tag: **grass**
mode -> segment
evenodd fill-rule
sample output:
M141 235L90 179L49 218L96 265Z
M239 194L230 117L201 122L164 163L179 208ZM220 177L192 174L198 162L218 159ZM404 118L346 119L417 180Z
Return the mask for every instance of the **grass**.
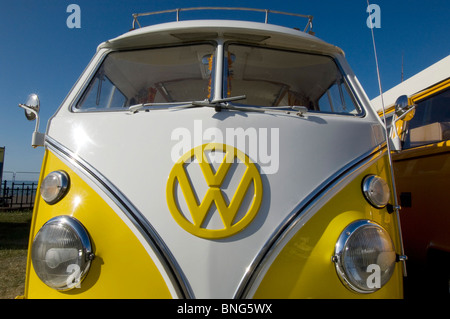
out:
M28 242L32 212L31 210L28 211L22 211L0 212L0 299L12 299L24 293L24 287L26 267Z

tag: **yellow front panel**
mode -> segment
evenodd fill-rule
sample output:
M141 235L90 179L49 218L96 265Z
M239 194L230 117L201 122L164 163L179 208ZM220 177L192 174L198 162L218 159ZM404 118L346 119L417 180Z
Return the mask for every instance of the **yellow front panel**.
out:
M337 274L332 258L337 240L344 228L355 220L362 219L368 219L376 222L384 227L389 233L399 254L399 241L395 215L388 213L386 209L377 209L369 205L363 195L361 188L363 178L370 174L376 174L389 181L386 173L389 168L386 155L367 169L334 196L311 218L301 228L289 241L276 258L264 277L254 296L256 298L403 298L401 263L397 263L392 277L388 283L377 292L369 294L360 294L349 290L341 282Z
M41 173L43 178L49 173L56 170L64 170L70 177L70 188L68 194L59 202L53 205L49 205L37 194L30 237L31 241L45 222L53 217L61 215L69 215L79 220L86 228L91 238L95 258L87 275L81 283L80 287L64 292L57 291L45 285L37 276L32 265L29 252L25 298L172 298L169 290L160 272L144 247L132 231L108 204L70 168L50 151L46 151Z

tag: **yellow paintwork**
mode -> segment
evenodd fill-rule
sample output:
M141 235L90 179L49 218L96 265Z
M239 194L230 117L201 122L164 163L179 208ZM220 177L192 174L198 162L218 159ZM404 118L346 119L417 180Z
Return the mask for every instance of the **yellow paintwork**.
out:
M62 161L51 152L47 150L45 154L41 171L41 180L49 173L56 170L64 170L70 177L70 188L68 194L59 202L53 205L48 205L37 192L30 236L30 248L33 239L43 224L53 217L60 215L69 215L79 220L86 228L91 238L94 252L96 256L86 277L81 283L80 287L65 292L61 292L48 287L35 274L31 261L29 248L25 292L24 298L168 298L172 297L165 281L144 247L128 226L117 214L96 192Z
M397 263L392 277L388 283L377 292L369 294L360 294L351 291L342 284L337 274L332 258L337 240L344 228L355 220L364 219L369 219L381 225L390 233L398 254L400 246L395 214L388 213L386 209L377 209L369 205L362 194L361 186L363 178L370 174L376 174L389 181L387 174L389 166L387 156L385 155L360 174L322 206L302 227L289 241L280 252L268 270L254 296L256 298L403 298L402 277L402 265Z
M250 160L246 154L231 146L219 143L208 143L194 148L182 156L175 164L170 173L167 184L166 191L166 198L169 209L173 217L181 227L193 235L204 238L213 239L223 238L231 236L239 232L249 225L258 212L261 204L263 193L263 188L260 174L254 163ZM225 179L230 168L236 157L238 159L247 166L238 187L229 204L227 205L220 188ZM192 160L195 156L209 188L200 204L198 203L190 182L185 171L184 165ZM219 212L224 226L222 229L209 229L202 227L204 221L210 208L214 202ZM176 180L181 188L193 221L192 223L180 212L175 197ZM254 194L252 203L246 213L240 220L236 221L235 218L246 194L251 184L254 184ZM208 160L206 153L214 150L222 152L225 154L221 164L215 174Z
M438 84L426 89L411 96L411 101L415 103L420 100L424 98L428 97L446 89L446 88L450 87L450 78L446 80L439 83Z

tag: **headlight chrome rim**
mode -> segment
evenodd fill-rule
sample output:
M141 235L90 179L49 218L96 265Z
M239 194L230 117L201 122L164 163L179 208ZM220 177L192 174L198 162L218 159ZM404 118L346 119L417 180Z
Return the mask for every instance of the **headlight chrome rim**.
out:
M395 267L396 257L395 248L392 239L389 234L381 225L369 220L357 220L346 227L339 237L335 247L335 253L332 259L335 264L336 270L339 278L344 285L346 287L350 290L357 293L366 294L375 292L382 288L391 278ZM391 247L391 251L386 253L391 256L391 259L389 267L383 267L383 272L388 275L381 279L380 287L363 287L353 276L354 269L347 269L345 259L346 251L348 248L348 243L356 233L361 231L366 228L374 228L385 236L384 238L388 241ZM385 264L387 260L383 260ZM365 266L367 267L371 264Z
M94 255L89 235L83 225L76 219L72 217L63 215L52 218L44 224L34 238L31 250L31 260L37 276L48 286L59 291L66 291L78 287L89 271ZM82 248L76 250L75 255L70 256L68 260L62 260L59 256L58 250L75 250L76 248L69 248L63 247L68 238L61 238L60 242L57 238L51 238L58 240L52 244L41 240L40 236L49 236L44 232L51 232L55 230L49 228L59 228L67 232L72 232L73 236L77 238ZM77 262L69 264L67 268L63 268L66 272L62 274L56 273L59 266L65 267L65 263L71 258L75 258ZM65 281L56 281L48 278L54 278L58 276L62 278L66 277ZM52 254L48 254L51 250ZM52 272L56 269L55 273Z
M390 190L388 185L386 181L382 178L376 175L369 175L364 178L362 185L362 190L365 197L368 202L374 207L380 209L386 207L389 202L390 198ZM381 193L374 193L380 190L381 187ZM379 196L383 196L380 200Z
M61 200L67 193L70 185L70 181L69 176L66 172L62 171L53 171L46 176L42 182L40 189L40 193L45 202L51 205L55 204ZM55 187L57 188L57 192L49 193L47 188L51 187L51 185L47 185L52 182L51 179L53 179L59 184Z

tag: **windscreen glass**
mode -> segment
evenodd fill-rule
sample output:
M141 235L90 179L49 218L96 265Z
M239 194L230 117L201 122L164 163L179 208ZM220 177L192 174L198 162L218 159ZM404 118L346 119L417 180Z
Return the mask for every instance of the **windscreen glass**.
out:
M147 103L168 103L210 99L213 76L213 72L215 46L211 44L199 44L173 47L127 51L115 52L108 55L103 62L74 108L80 110L114 110L126 108L132 105Z
M313 111L333 113L356 114L361 113L339 69L333 59L327 56L241 45L229 45L225 53L226 81L224 81L224 90L228 96L236 96L245 95L246 99L238 102L240 104L268 107L287 106L304 106Z

